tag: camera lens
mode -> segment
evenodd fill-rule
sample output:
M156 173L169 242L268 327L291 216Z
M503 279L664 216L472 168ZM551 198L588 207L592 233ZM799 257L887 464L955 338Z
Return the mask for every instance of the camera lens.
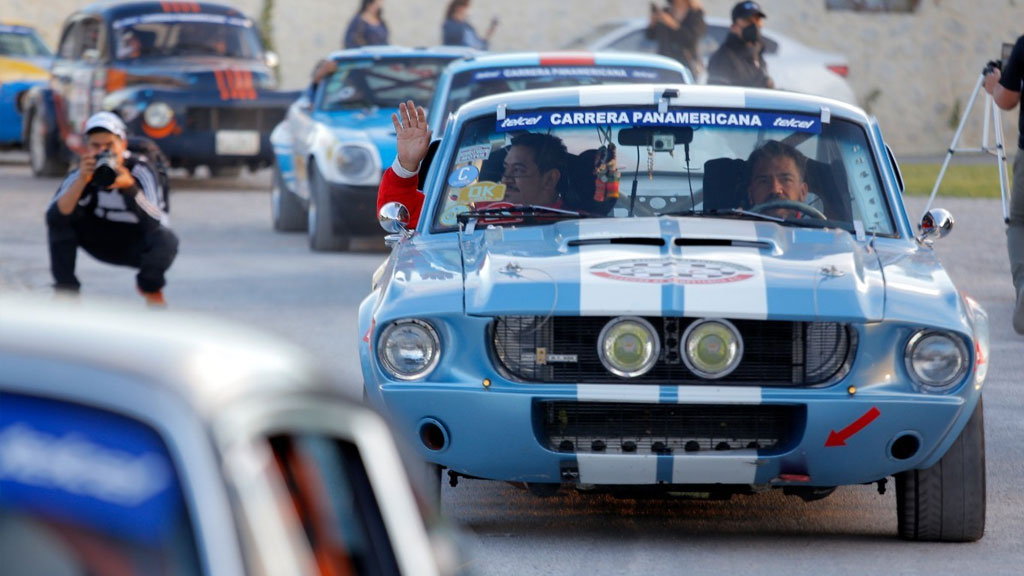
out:
M96 165L93 174L92 183L101 188L106 188L113 184L117 177L116 164L114 159L109 152L104 152L96 155Z

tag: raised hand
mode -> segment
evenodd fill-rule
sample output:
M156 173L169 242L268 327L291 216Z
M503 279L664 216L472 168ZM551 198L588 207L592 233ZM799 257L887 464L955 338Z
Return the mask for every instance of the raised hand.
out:
M431 131L427 125L424 107L417 107L411 99L407 102L399 104L399 114L392 114L392 119L397 137L398 160L402 167L411 172L417 172L421 162L425 158L431 139Z

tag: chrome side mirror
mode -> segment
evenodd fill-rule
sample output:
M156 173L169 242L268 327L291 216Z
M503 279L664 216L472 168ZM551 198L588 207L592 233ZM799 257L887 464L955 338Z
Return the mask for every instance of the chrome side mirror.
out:
M932 240L945 237L953 228L954 224L954 220L952 216L947 210L938 208L931 210L924 215L919 225L919 230L920 234L918 241L923 243Z
M410 217L408 209L402 204L398 202L390 202L383 205L380 210L378 216L378 221L380 225L389 235L384 239L387 246L392 246L404 237L409 237L411 233L408 228Z
M280 62L280 57L276 52L267 50L264 54L264 60L266 65L270 68L275 68L279 66Z

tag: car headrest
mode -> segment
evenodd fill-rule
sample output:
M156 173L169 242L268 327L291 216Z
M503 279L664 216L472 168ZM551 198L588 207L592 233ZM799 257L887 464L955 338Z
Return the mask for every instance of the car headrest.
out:
M821 199L823 212L831 219L835 220L848 221L852 219L849 193L845 168L841 162L826 163L808 159L806 167L805 180L807 182L809 191L814 193Z
M717 158L706 161L704 165L703 186L703 207L704 211L719 210L728 210L745 206L747 202L746 184L749 178L749 169L746 161L741 159L725 158Z

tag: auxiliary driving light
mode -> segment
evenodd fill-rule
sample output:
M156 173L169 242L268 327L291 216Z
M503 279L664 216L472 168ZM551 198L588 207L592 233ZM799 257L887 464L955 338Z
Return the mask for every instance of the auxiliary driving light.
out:
M729 374L739 365L743 352L743 341L736 327L726 320L717 319L715 320L699 320L691 324L684 333L681 344L681 354L686 365L692 372L701 377L711 379L721 378Z
M612 373L622 377L633 378L643 375L653 367L660 355L660 342L653 326L641 317L620 317L610 321L602 330L598 339L598 354L603 365Z
M440 340L434 328L426 322L415 319L403 319L392 323L382 332L378 342L377 351L382 367L392 376L400 380L414 380L425 377L437 366L440 355Z

